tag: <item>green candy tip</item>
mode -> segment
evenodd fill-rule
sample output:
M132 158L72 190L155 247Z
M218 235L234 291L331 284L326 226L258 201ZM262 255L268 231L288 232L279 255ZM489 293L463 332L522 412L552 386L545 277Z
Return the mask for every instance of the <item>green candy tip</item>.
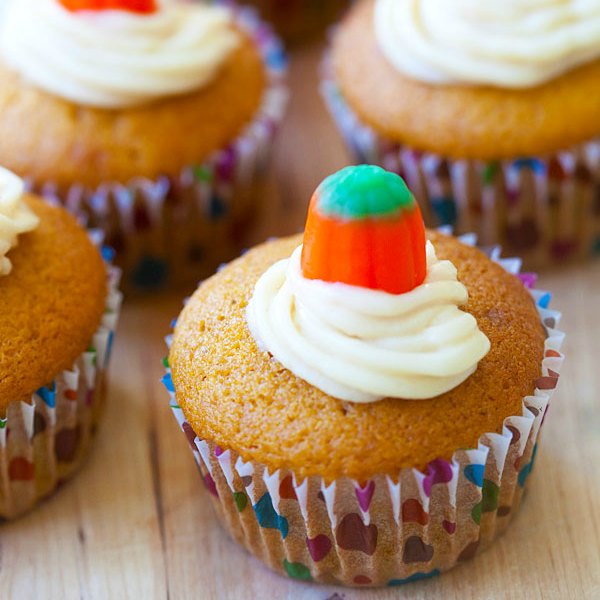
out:
M382 218L397 215L405 210L411 210L415 205L414 197L401 177L372 164L346 167L326 178L317 189L317 205L320 212L325 215L351 220L359 220L369 218Z

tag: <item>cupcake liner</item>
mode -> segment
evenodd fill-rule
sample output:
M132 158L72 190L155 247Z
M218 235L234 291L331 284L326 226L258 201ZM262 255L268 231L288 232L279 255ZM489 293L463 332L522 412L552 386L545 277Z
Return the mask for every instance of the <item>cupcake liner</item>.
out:
M344 10L349 4L350 0L245 0L257 8L264 19L273 25L281 36L288 42L297 43L307 40L316 34L324 32L328 26L341 16ZM214 0L218 3L229 6L233 4L232 0Z
M332 69L327 59L323 67L322 94L335 121L356 161L379 165L402 176L419 201L425 221L430 228L450 224L457 233L476 231L482 244L502 244L507 252L519 254L528 267L541 268L600 254L600 140L596 139L565 151L542 157L523 157L501 161L455 160L427 152L422 152L380 137L373 129L361 122L342 96L332 74Z
M121 271L107 262L108 290L104 317L86 351L77 359L71 368L58 374L51 383L39 389L29 398L16 399L8 405L5 418L0 419L0 519L13 519L25 513L54 491L79 467L93 440L102 407L106 372L119 313L122 296L117 289ZM100 242L101 236L97 231L93 236L94 241ZM104 248L103 253L108 260L111 256L111 252Z
M363 483L344 477L329 483L317 476L300 479L289 468L270 472L266 466L254 461L246 461L234 451L222 449L211 440L198 438L177 403L168 364L164 383L169 393L174 414L188 440L218 516L231 536L275 571L296 579L349 586L393 586L434 576L477 554L505 529L520 503L534 463L539 434L563 361L560 349L564 336L557 328L561 313L548 309L551 295L547 292L531 289L536 280L533 274L520 274L521 260L500 258L499 246L485 250L491 259L522 279L536 301L540 317L548 332L540 374L534 394L523 399L522 413L504 419L502 433L486 433L481 436L477 448L457 450L450 461L439 459L432 461L423 473L416 469L404 469L395 477L380 474ZM475 235L461 237L464 243L475 245Z
M117 251L116 262L124 271L123 285L127 290L154 291L165 286L196 282L223 261L238 253L245 243L245 236L261 215L265 169L274 136L285 112L287 90L285 85L286 59L280 42L258 18L254 10L233 7L236 23L254 39L264 59L267 75L267 86L259 109L252 123L225 148L214 153L202 164L186 166L177 177L162 176L155 180L139 177L126 183L106 182L93 190L76 182L65 191L53 182L28 182L35 191L63 205L87 225L104 231L107 243Z

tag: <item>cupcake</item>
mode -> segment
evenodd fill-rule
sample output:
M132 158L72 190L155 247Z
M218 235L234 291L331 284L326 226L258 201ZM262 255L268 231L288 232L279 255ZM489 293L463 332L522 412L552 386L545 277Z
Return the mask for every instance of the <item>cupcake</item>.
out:
M60 201L71 211L106 233L106 242L115 248L129 288L151 289L191 279L236 251L261 211L260 178L276 127L282 116L286 95L282 80L285 61L280 44L250 12L187 2L144 0L9 0L0 25L0 162L28 180L33 189Z
M117 289L119 271L106 264L96 245L68 212L35 196L23 193L24 184L16 175L0 167L0 351L0 518L13 518L22 514L51 493L77 469L87 453L94 435L102 405L104 380L121 299Z
M330 108L357 161L377 163L402 175L416 194L428 226L452 225L457 233L475 231L483 244L502 244L507 251L519 253L528 265L543 266L600 252L600 215L597 198L600 181L600 110L600 6L594 2L517 0L508 6L470 1L413 0L399 3L392 0L360 0L337 29L324 70L323 91Z
M352 586L392 586L436 575L481 551L504 531L518 507L534 463L539 433L562 359L559 349L563 336L554 329L560 315L548 310L549 294L526 289L534 277L518 275L519 260L499 261L497 248L486 254L473 246L473 236L460 239L425 229L418 205L399 175L371 166L347 168L323 181L311 201L305 234L258 245L201 285L178 318L171 346L165 383L177 418L194 452L219 520L234 539L276 571L301 580Z
M269 22L273 24L279 34L288 42L297 44L310 39L321 33L340 16L349 4L349 0L248 0L248 3L256 7L264 18ZM232 0L216 0L223 4L232 4Z

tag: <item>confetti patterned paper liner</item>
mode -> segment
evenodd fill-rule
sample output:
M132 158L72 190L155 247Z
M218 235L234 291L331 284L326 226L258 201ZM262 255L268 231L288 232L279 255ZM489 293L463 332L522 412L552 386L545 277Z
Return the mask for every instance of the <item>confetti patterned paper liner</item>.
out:
M430 153L418 151L382 138L372 129L361 122L343 98L331 72L332 68L326 59L323 69L322 93L333 117L356 161L378 165L401 175L419 200L426 223L430 228L450 224L457 233L476 231L482 244L501 244L508 252L520 255L529 268L541 268L600 254L600 140L595 140L564 152L541 158L533 157L488 163L474 160L452 160Z
M91 445L102 409L106 373L121 304L122 296L118 289L121 271L107 262L108 289L105 312L101 324L85 352L77 359L71 369L60 372L52 382L38 390L28 399L16 400L9 404L5 418L0 420L0 519L13 519L33 508L37 503L55 491L80 465ZM102 249L106 260L112 258L112 251ZM102 235L94 232L93 241L100 242Z
M171 284L196 283L201 276L209 274L221 262L239 253L245 242L244 238L261 216L265 170L274 136L285 112L288 92L285 85L286 59L280 42L250 9L235 8L236 23L256 41L265 62L268 80L261 106L253 122L227 147L211 155L205 163L184 168L177 178L163 176L155 180L138 177L125 184L108 182L93 190L76 183L67 190L61 190L52 182L29 182L36 191L60 203L83 220L86 225L105 231L106 243L117 250L116 262L124 271L124 287L130 290L151 291Z
M521 260L500 258L500 247L485 250L491 259L519 277L530 290L548 334L541 370L534 394L523 399L522 414L505 418L502 434L488 433L481 435L477 449L457 450L450 462L440 459L432 461L424 472L405 468L394 478L380 474L365 483L343 478L328 484L318 476L299 480L292 471L285 469L270 473L264 465L251 461L247 462L234 451L222 449L211 441L198 438L176 402L173 384L168 366L164 380L175 416L190 445L220 521L235 540L279 573L301 580L349 586L394 586L434 576L477 554L505 530L519 506L534 463L540 430L553 392L557 384L563 357L559 351L565 335L556 329L561 314L549 309L551 294L532 289L536 278L531 274L520 274ZM475 245L475 234L461 237L464 243Z

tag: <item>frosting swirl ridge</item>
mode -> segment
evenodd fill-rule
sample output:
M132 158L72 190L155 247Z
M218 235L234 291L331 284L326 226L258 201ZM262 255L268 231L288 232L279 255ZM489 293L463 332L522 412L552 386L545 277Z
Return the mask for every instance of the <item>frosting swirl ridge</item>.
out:
M209 84L230 54L239 45L239 36L232 27L230 12L223 8L170 0L163 0L155 14L144 14L115 10L69 12L55 0L12 0L7 7L0 31L0 52L9 65L33 83L48 92L79 104L110 109L130 107L164 97L190 92Z
M457 386L476 370L478 362L489 352L490 342L478 328L475 318L458 307L467 303L468 291L457 279L457 270L451 262L437 259L433 245L427 241L427 275L423 284L404 294L395 294L348 285L303 278L301 267L301 246L288 259L276 263L258 281L247 311L248 325L260 348L266 349L290 371L331 396L348 402L367 403L389 397L418 400L435 397Z
M18 235L35 229L39 223L39 219L23 201L24 184L22 180L11 172L0 166L0 276L7 275L11 272L12 266L7 254L17 243Z
M505 0L499 3L476 0L376 0L375 13L375 30L378 43L385 56L399 71L412 78L432 84L455 84L488 85L510 88L534 87L552 79L575 67L600 57L600 4L595 0Z

